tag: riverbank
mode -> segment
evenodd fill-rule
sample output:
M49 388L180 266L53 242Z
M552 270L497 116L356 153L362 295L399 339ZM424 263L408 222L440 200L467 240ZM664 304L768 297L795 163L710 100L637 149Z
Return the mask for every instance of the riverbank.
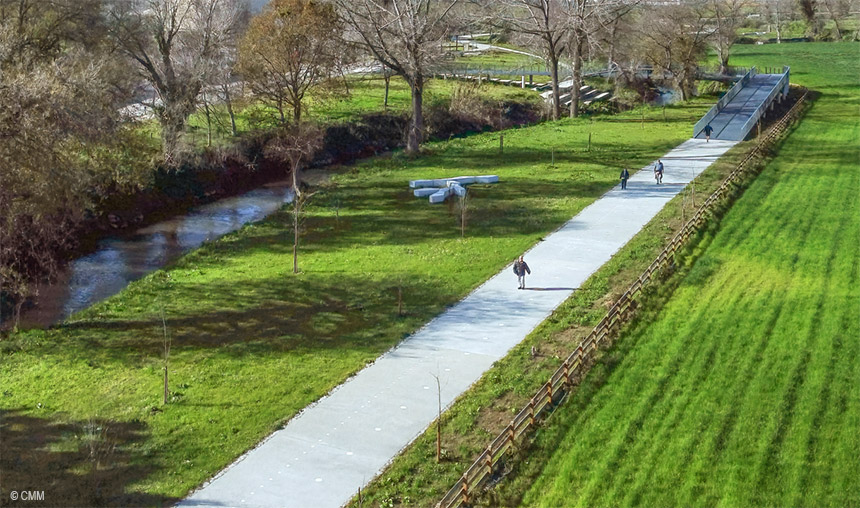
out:
M277 126L256 124L253 130L246 116L263 116L253 106L241 116L245 130L239 138L231 138L227 147L202 147L177 169L155 168L148 183L144 186L125 190L118 188L110 190L69 234L72 239L57 247L51 255L59 258L61 270L51 278L62 280L65 275L61 267L74 259L96 252L105 239L122 240L138 235L140 229L185 214L192 208L242 194L288 176L289 168L285 163L268 157L264 147L279 134ZM323 128L322 146L314 155L310 167L319 167L348 163L402 147L407 123L405 92L397 79L392 79L391 108L383 110L381 101L374 102L381 91L364 80L353 84L353 95L313 115ZM450 108L451 96L462 92L455 83L438 82L428 86L428 134L431 139L445 139L477 132L531 124L540 121L540 106L537 98L526 92L498 87L469 87L473 99L465 111ZM0 298L0 322L12 323L12 305L9 299ZM24 307L25 312L39 302L31 299Z

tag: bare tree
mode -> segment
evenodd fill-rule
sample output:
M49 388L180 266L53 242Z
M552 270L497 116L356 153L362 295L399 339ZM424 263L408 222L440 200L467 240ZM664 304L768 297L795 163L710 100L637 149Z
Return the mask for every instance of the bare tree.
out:
M232 40L218 49L220 55L213 59L213 68L207 84L208 90L204 90L204 95L212 96L216 101L224 104L229 122L229 130L232 136L238 136L234 106L234 96L243 97L244 83L237 74L238 60L238 40ZM245 31L245 19L240 20L240 28L236 31L236 35ZM204 100L204 105L210 106L209 101ZM219 117L215 115L216 121L220 122ZM207 118L210 113L207 109Z
M339 64L339 41L342 30L340 21L332 5L313 0L273 0L262 13L254 18L240 48L240 70L252 93L277 109L281 123L286 122L285 107L291 107L293 121L300 122L303 108L303 101L309 89L335 75Z
M460 0L334 0L340 12L352 30L353 40L387 68L404 79L411 88L412 108L411 120L407 138L407 153L417 153L423 138L423 96L425 81L431 71L431 66L442 54L442 44L447 33L445 24L452 9Z
M790 20L791 10L790 0L764 0L764 9L769 25L772 25L776 34L776 43L782 43L782 28L786 21Z
M563 5L567 22L567 46L572 65L572 85L570 99L569 113L571 118L577 117L579 113L579 103L584 53L585 48L598 31L607 27L618 27L616 21L627 13L637 4L637 0L626 2L619 2L615 0L563 0Z
M670 76L676 89L680 91L683 100L688 100L694 88L697 64L706 53L708 41L714 31L704 5L700 3L680 4L682 5L655 6L644 12L639 21L640 25L639 32L643 41L640 47L643 59L652 63L655 68Z
M748 5L747 0L710 0L710 7L716 27L711 42L718 55L720 68L720 73L727 73L731 49L737 39L737 29L743 21L743 11Z
M305 164L310 161L317 149L321 146L322 138L322 132L317 126L305 122L290 125L284 129L282 134L269 143L266 150L268 156L288 162L291 176L291 186L294 192L292 220L293 240L293 273L298 273L298 265L297 261L303 211L306 204L313 194L303 190L302 185L301 173Z
M843 19L849 16L850 8L850 4L848 0L822 0L822 3L829 16L832 20L834 24L833 31L834 40L842 40L844 28L843 27Z
M815 37L819 34L819 29L817 16L818 4L817 0L798 0L798 5L802 14L807 22L809 35Z
M487 2L487 8L491 10L489 21L496 26L505 27L519 34L532 46L540 47L549 67L552 92L552 119L557 120L560 116L561 110L559 86L559 64L565 48L568 25L562 0L504 0Z
M160 123L164 160L169 165L175 164L181 134L185 128L188 117L196 110L198 97L213 72L221 66L222 49L233 42L247 12L244 0L111 0L109 11L111 36L121 50L135 62L141 78L150 84L157 94L157 99L148 103Z
M123 188L123 182L139 184L138 175L110 148L127 139L118 127L117 109L124 96L120 91L123 81L116 76L122 71L98 38L101 28L98 4L91 2L24 0L0 0L0 161L0 301L12 306L11 322L16 325L24 300L32 294L34 281L52 278L58 268L62 253L75 247L74 233L99 190L106 187ZM133 152L133 142L125 153Z

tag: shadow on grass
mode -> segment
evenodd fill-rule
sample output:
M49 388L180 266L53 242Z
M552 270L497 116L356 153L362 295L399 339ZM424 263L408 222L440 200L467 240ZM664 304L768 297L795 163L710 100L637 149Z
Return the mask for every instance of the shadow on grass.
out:
M370 275L366 278L345 276L342 272L320 273L312 279L286 275L267 279L209 281L202 284L172 284L167 291L167 301L193 302L193 306L170 310L168 306L167 321L174 351L185 349L210 349L222 354L239 357L247 355L299 350L304 353L342 348L375 354L394 344L403 337L378 333L394 323L414 328L454 298L443 289L446 285L429 280L413 281L393 275ZM162 345L161 318L154 313L142 313L140 319L127 319L102 315L65 323L57 328L75 337L62 345L69 355L75 350L94 361L105 360L136 362L142 357L158 358ZM401 290L405 312L401 316L397 312L397 287ZM253 288L245 293L242 288Z
M63 423L46 418L34 417L19 409L0 411L0 474L3 480L2 506L159 506L172 504L178 500L141 493L128 491L128 486L144 478L156 468L152 465L141 465L132 463L128 447L145 440L148 430L144 424L103 420L79 421ZM11 491L43 492L43 501L18 500L14 503L10 497Z

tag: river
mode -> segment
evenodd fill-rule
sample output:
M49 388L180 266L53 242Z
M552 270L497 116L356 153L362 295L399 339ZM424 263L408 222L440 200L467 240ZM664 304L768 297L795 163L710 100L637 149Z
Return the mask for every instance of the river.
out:
M263 219L293 199L291 189L285 182L265 186L236 197L227 198L192 209L187 214L148 226L121 237L108 237L100 241L96 251L73 261L66 266L54 284L38 286L38 295L34 300L34 305L22 311L21 326L27 327L52 325L93 304L119 292L131 282L166 265L192 249L240 228L245 224Z

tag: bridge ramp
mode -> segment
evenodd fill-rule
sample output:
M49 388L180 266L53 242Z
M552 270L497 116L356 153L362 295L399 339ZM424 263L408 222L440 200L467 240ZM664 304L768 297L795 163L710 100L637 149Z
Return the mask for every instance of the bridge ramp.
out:
M782 74L756 74L750 78L747 84L743 86L730 102L724 106L714 118L709 122L714 131L710 134L712 139L739 141L745 139L754 124L747 123L756 113L762 105L769 106L766 102L774 98L773 92L776 87L783 87ZM704 131L699 131L694 137L698 139L705 139Z

